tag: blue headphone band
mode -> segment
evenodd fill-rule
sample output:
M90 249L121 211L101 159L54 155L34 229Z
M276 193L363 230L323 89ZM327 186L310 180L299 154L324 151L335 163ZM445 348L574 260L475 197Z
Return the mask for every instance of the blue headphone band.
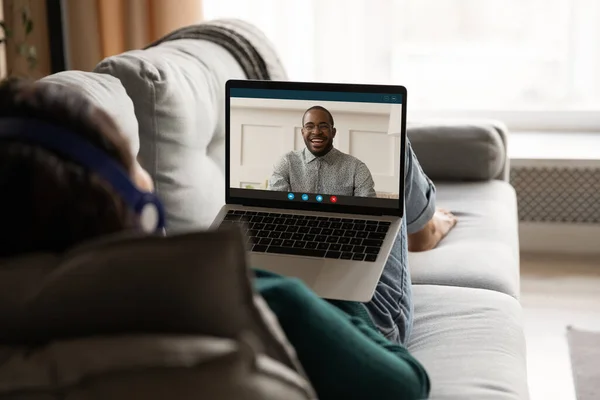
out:
M163 207L157 197L152 193L140 191L132 182L127 172L104 152L85 140L74 134L69 130L53 124L34 119L16 118L0 118L0 139L11 139L35 144L66 157L96 173L109 183L114 190L118 193L123 200L138 216L143 229L148 232L163 230L165 224Z

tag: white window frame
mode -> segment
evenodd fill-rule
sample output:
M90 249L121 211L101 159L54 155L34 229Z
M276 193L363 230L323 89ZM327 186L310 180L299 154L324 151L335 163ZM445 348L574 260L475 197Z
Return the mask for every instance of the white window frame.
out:
M437 120L441 121L446 120L498 120L505 124L510 131L515 132L534 131L567 133L572 132L580 133L585 132L600 133L600 110L583 111L579 110L571 111L558 110L528 111L494 110L450 110L446 111L442 110L436 111L410 110L410 94L408 95L407 121L412 122Z

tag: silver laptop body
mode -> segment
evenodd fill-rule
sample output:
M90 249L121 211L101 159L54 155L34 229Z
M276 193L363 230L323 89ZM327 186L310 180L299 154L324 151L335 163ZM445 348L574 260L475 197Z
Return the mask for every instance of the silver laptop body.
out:
M238 226L247 235L249 266L301 279L322 298L365 302L371 299L400 229L404 208L404 175L406 135L406 89L401 86L368 85L232 80L226 86L226 202L213 222L212 228ZM369 183L357 171L354 176L350 170L361 163L367 166L374 186L365 185L369 195L361 196L332 192L329 175ZM323 178L313 178L309 165L330 141L338 152L323 156L317 171L330 174ZM323 108L328 110L333 126L322 112ZM346 186L340 192L359 189Z

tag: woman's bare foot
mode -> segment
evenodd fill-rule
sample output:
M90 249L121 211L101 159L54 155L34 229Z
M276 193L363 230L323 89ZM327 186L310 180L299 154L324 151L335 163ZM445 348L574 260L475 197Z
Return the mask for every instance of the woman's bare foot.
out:
M456 216L447 210L438 208L432 219L436 225L436 230L439 235L438 243L449 233L451 229L455 227L458 221Z
M444 209L438 208L432 218L422 230L408 236L408 250L412 252L418 252L430 250L436 247L444 237L446 237L450 231L458 222L457 218L450 212Z

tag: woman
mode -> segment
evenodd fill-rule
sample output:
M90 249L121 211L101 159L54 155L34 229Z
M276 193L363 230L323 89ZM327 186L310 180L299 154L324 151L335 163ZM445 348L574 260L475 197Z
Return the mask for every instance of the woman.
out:
M0 206L6 211L1 238L0 257L9 257L32 252L62 252L86 240L140 227L140 213L123 194L123 188L115 187L79 162L63 157L48 147L24 138L10 136L11 121L17 121L49 135L53 134L53 128L84 141L112 158L132 185L143 191L152 191L151 180L130 153L127 142L112 119L82 96L65 88L46 84L9 81L0 86ZM282 277L263 271L256 271L255 286L275 313L321 399L355 398L392 399L418 399L427 397L430 382L424 369L399 342L406 339L410 326L411 305L409 276L406 267L406 241L400 236L373 301L367 305L345 302L327 302L319 298L299 281ZM415 218L421 237L433 220L420 210ZM419 191L415 185L413 192L432 197L432 186ZM412 235L422 247L431 237L419 238ZM432 201L426 201L421 208L430 207ZM429 181L421 180L422 185L430 185ZM406 225L401 234L406 235Z

